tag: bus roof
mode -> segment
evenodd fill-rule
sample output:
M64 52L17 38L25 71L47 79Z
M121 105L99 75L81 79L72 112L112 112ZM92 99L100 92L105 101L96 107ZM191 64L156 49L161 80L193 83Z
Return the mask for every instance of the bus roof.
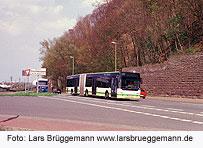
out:
M80 75L78 74L79 75L74 75L68 76L65 78L70 79L74 79L79 78Z
M122 73L133 74L138 74L140 73L126 72L121 72L118 71L114 72L105 72L91 73L83 73L87 75L87 77L92 77L107 76L116 76ZM72 79L81 77L80 76L80 74L75 75L67 76L67 79Z
M87 74L87 77L95 77L108 76L116 76L120 74L120 72L101 72L99 73L91 73Z

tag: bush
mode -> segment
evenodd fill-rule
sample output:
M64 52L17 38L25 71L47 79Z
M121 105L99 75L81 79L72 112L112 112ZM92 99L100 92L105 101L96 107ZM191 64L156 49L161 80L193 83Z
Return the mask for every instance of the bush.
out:
M185 52L185 53L189 54L194 53L194 52L193 48L188 48L190 49L186 49Z

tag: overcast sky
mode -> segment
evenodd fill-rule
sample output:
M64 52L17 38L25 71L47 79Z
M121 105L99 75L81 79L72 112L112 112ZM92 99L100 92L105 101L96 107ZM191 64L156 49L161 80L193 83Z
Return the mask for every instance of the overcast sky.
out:
M39 43L45 39L52 39L61 36L67 30L74 27L78 18L79 17L83 17L92 12L94 8L92 5L96 0L0 0L0 81L10 81L11 75L15 81L19 81L19 77L22 81L26 78L21 76L22 70L32 68L40 68L42 63L39 60L39 51L40 45Z

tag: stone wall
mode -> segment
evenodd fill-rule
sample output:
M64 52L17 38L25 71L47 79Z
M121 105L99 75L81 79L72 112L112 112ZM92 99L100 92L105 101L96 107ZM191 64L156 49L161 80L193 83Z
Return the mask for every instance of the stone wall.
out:
M169 59L168 61L164 63L151 65L147 65L142 67L134 67L124 68L123 71L134 72L132 71L138 72L140 73L143 80L143 83L141 87L146 90L146 92L150 95L176 96L195 98L202 98L203 100L203 54L202 52L194 54L174 56L170 58Z

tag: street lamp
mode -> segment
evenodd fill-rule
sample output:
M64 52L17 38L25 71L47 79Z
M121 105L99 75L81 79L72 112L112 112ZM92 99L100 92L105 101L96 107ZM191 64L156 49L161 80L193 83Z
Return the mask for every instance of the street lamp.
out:
M113 41L112 44L116 45L115 46L115 71L117 71L117 43Z
M74 57L72 56L69 57L72 59L73 59L73 64L72 75L74 75Z

